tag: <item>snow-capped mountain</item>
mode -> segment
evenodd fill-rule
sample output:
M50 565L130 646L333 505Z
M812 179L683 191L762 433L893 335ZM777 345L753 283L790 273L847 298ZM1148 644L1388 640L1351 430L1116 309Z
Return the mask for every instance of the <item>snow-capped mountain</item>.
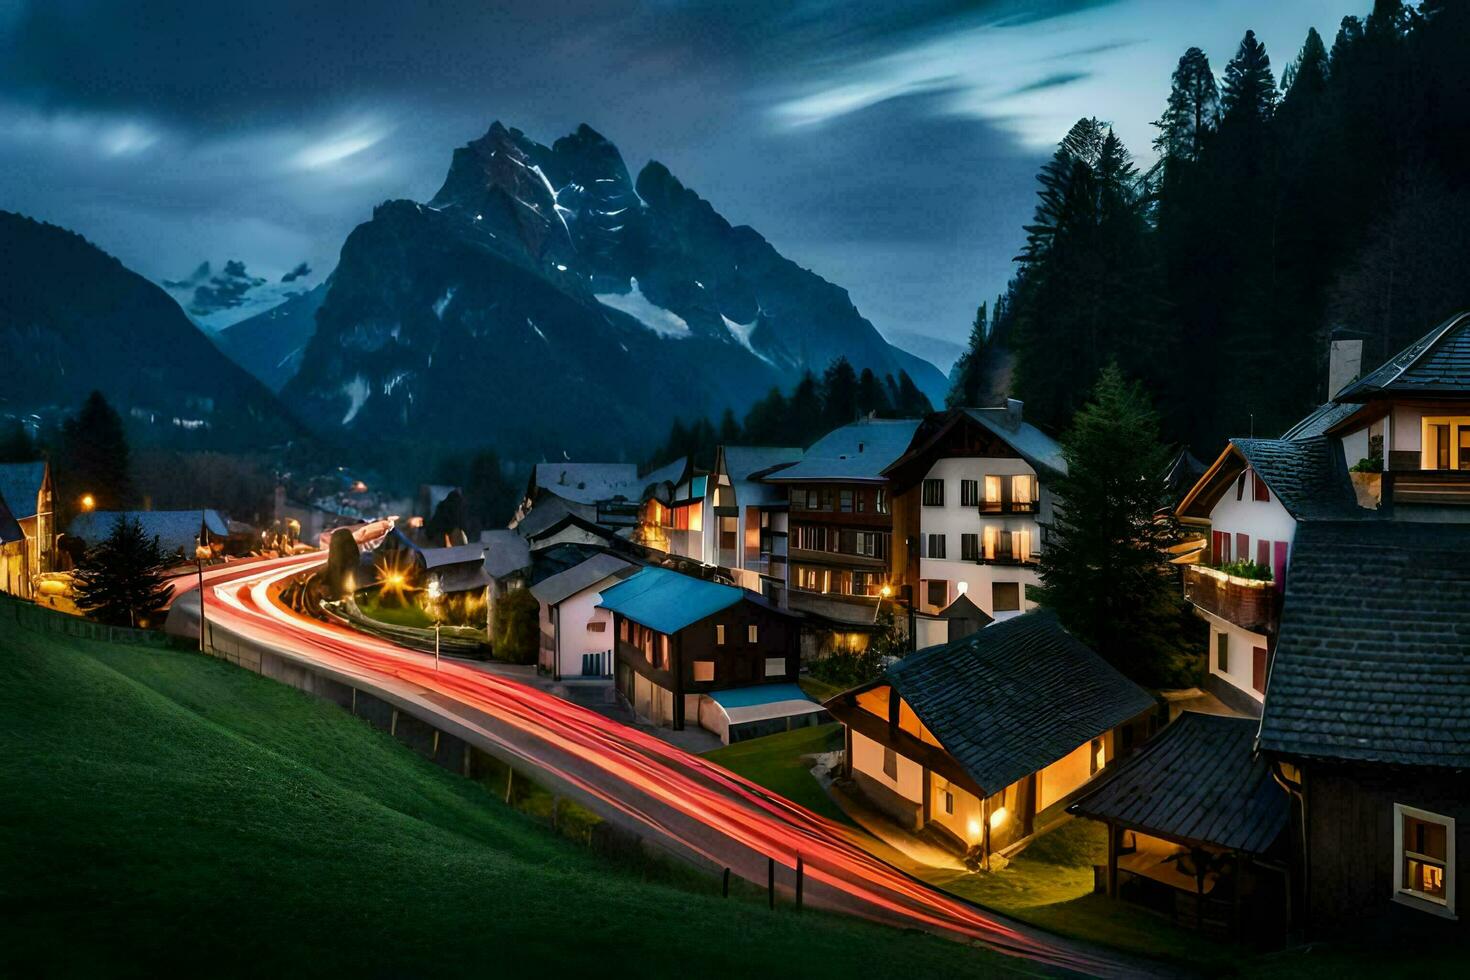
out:
M408 436L443 443L499 445L511 451L592 453L622 446L640 451L664 434L672 418L715 417L728 406L740 412L774 385L791 386L805 369L821 372L839 354L882 375L906 370L933 399L942 395L944 377L932 366L886 343L840 288L784 258L752 228L731 225L657 161L647 164L634 181L615 146L586 126L546 147L496 122L483 137L457 149L442 188L427 204L388 201L348 237L296 375L282 391L288 402L321 431Z
M210 333L216 333L247 319L265 313L306 293L316 285L317 278L308 264L303 262L280 276L259 275L248 269L242 260L229 260L217 269L208 261L204 261L188 276L174 280L165 279L159 283L180 305L199 326Z

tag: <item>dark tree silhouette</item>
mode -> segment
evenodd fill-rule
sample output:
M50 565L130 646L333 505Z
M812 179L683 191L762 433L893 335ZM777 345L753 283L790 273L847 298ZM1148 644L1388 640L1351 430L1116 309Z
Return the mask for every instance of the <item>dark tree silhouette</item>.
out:
M171 593L163 573L169 562L155 539L147 537L137 518L120 517L115 522L109 536L87 552L75 571L74 593L77 605L99 621L115 625L142 626L157 625L151 621L169 599Z

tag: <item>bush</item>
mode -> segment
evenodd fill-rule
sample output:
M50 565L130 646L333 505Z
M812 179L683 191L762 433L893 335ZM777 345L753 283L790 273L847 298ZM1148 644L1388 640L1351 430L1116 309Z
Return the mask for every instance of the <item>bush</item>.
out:
M1373 473L1382 472L1383 468L1383 461L1381 457L1363 457L1350 468L1350 472L1359 473Z
M492 652L495 659L516 664L530 664L535 662L539 644L539 603L527 588L520 588L509 592L493 602L491 633Z
M1271 569L1248 559L1242 559L1213 566L1218 570L1230 575L1251 580L1271 581L1273 577Z

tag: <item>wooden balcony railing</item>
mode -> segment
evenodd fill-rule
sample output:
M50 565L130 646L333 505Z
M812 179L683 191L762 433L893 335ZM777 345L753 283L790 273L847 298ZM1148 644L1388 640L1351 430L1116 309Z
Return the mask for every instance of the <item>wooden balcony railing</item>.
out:
M1241 578L1201 565L1185 566L1184 580L1185 598L1200 609L1249 631L1264 634L1275 634L1279 622L1279 598L1273 582Z
M1470 470L1392 470L1382 474L1383 483L1382 496L1396 504L1442 506L1461 506L1470 505Z

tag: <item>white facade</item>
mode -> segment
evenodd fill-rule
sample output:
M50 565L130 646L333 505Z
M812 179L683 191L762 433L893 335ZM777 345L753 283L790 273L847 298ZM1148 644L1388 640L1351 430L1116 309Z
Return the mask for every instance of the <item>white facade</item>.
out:
M621 581L619 576L611 575L555 604L543 603L541 607L543 642L548 638L555 665L555 674L561 677L590 677L610 678L612 674L614 641L611 612L596 608L601 598L601 591Z
M1021 458L1001 457L971 458L954 457L937 459L924 479L943 481L943 505L926 505L920 489L920 588L917 600L921 612L937 612L962 593L993 618L1003 619L1020 614L1034 606L1026 597L1027 586L1040 583L1035 563L1042 549L1042 524L1051 522L1051 493L1041 484L1036 470ZM996 480L1010 484L1015 476L1029 477L1036 508L1034 513L986 513L981 504L964 502L963 481L973 481L981 501L996 491ZM997 552L1000 536L1009 535L1010 551L1019 560L999 561L983 557ZM965 558L966 534L982 558ZM943 557L937 556L936 537L943 540Z

